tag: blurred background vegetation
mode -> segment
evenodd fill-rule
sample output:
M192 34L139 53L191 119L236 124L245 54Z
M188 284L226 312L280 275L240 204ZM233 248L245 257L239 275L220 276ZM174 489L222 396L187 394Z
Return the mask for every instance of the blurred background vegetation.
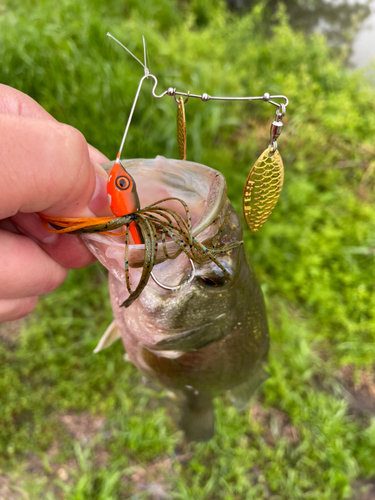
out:
M285 94L291 99L279 145L285 167L285 186L275 212L258 235L245 230L245 241L266 297L272 341L269 370L271 375L248 411L239 414L225 397L217 399L217 433L208 444L186 445L176 425L176 409L163 392L155 392L124 359L120 343L95 356L91 352L111 319L105 271L97 265L72 273L61 289L42 299L36 311L27 320L0 326L0 498L91 500L148 499L240 500L249 499L375 499L375 382L373 369L375 356L374 281L375 227L374 196L375 174L375 91L371 71L350 71L344 66L349 54L347 46L329 48L323 35L300 33L290 26L286 7L262 2L228 6L216 0L90 0L2 0L0 7L0 81L29 94L59 120L81 129L88 141L113 159L143 69L104 34L109 31L139 56L142 52L141 35L146 37L150 66L164 91L169 87L214 95L240 95ZM188 158L220 170L227 178L230 199L240 213L243 184L252 165L266 145L275 110L265 103L206 103L189 101L187 106ZM123 157L177 157L175 129L175 105L172 99L153 100L146 82L139 100Z

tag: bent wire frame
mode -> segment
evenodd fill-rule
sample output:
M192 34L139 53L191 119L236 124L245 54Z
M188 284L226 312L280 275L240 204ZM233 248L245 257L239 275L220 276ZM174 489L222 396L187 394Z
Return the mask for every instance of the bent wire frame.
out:
M127 135L128 131L133 115L138 98L144 81L150 78L154 80L154 84L151 92L154 98L160 99L167 95L176 99L176 96L181 96L186 97L185 104L189 98L196 98L201 99L204 103L210 100L217 101L264 101L278 108L279 116L281 117L285 115L287 104L288 106L289 101L287 97L283 95L270 95L269 93L265 93L261 96L246 96L242 97L220 96L212 96L206 93L200 94L193 94L189 92L179 92L174 88L170 87L165 91L158 95L156 91L158 83L157 77L150 72L146 64L146 45L144 36L142 37L143 41L144 57L144 64L124 45L112 35L108 31L107 35L115 41L131 55L144 69L144 74L139 83L122 140L119 152L121 154ZM283 103L275 102L274 99L280 99L285 101Z

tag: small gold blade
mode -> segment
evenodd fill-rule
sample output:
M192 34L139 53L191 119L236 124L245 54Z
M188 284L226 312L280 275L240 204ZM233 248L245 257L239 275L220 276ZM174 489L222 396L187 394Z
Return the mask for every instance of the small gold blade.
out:
M243 210L246 222L250 230L254 232L258 231L268 219L272 212L279 198L282 189L284 174L283 163L280 155L277 149L272 155L272 148L267 148L258 158L250 172L245 185L243 197Z
M180 160L186 160L186 126L185 111L184 102L182 96L179 96L177 104L177 135L179 154Z

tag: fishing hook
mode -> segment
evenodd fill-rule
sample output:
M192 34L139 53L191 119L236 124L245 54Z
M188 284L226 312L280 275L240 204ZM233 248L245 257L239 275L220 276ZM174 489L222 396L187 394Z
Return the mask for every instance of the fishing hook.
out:
M151 272L151 276L155 283L160 287L164 289L174 291L178 291L182 286L182 284L175 286L173 286L165 285L158 280L155 276L153 272ZM196 273L196 271L193 260L189 259L192 269L192 273L186 283L188 285L190 285L195 277Z

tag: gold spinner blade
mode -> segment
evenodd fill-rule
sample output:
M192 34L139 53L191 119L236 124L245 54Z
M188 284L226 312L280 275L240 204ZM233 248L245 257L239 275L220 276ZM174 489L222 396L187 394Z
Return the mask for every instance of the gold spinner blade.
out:
M182 97L180 96L177 101L177 136L178 142L179 156L180 160L186 160L186 123L185 112L184 101Z
M284 172L283 163L280 155L277 149L272 155L273 148L269 147L258 158L249 174L245 185L243 197L243 210L247 225L252 232L258 231L268 219L272 212L279 198L283 186Z

